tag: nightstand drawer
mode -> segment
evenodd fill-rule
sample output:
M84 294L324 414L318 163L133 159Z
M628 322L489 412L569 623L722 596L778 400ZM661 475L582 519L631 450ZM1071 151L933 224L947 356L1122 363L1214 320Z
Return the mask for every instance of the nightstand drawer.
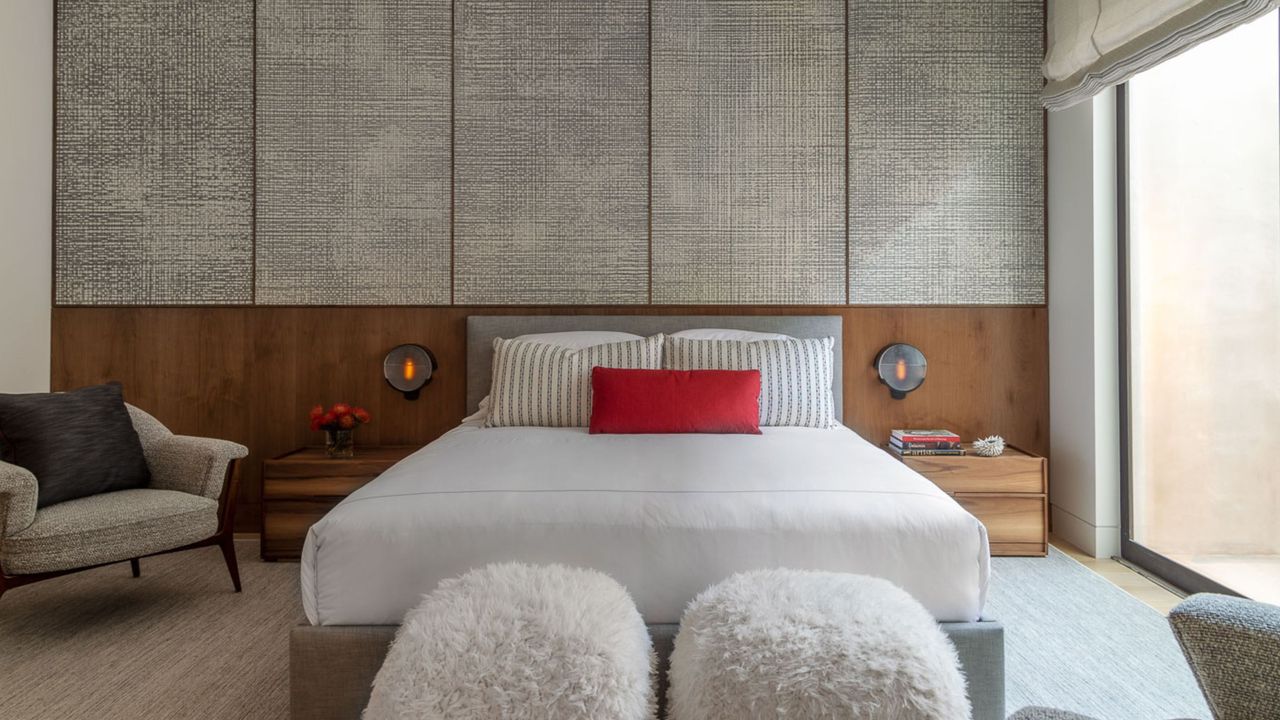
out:
M1025 554L1028 550L1038 554L1043 554L1046 534L1045 519L1046 509L1044 496L956 493L954 497L958 503L976 517L986 526L993 554Z
M264 499L296 499L309 500L319 498L329 498L342 499L375 478L377 474L363 476L317 477L292 477L286 478L264 477L263 492Z
M326 502L304 501L297 500L289 501L278 500L264 504L262 544L261 551L263 559L274 560L295 560L300 558L306 535L311 526L338 504L338 500Z
M948 493L1046 493L1046 462L1044 458L1029 455L1010 447L1003 456L988 458L971 455L957 457L945 456L922 456L901 458L903 462Z

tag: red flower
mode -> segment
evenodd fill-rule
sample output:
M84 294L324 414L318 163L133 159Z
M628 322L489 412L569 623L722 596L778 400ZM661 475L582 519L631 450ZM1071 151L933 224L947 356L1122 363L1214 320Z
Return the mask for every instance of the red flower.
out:
M309 413L309 426L312 431L341 429L348 430L371 420L371 416L366 409L359 407L353 407L350 403L340 402L333 404L327 412L322 405L314 406Z

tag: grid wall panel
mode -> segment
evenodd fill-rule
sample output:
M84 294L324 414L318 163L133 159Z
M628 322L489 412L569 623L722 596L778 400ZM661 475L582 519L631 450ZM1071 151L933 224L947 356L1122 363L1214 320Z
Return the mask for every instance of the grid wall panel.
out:
M655 303L721 303L828 304L845 302L844 5L840 0L778 2L771 0L655 0L653 4L653 295Z
M648 295L648 0L455 0L455 300L464 304L554 304L645 303Z
M850 300L856 304L1040 304L1045 301L1043 112L1040 104L1043 13L1042 0L975 0L923 3L890 0L849 0L849 156Z
M257 301L264 304L447 304L450 300L450 2L445 0L406 3L395 0L261 0L258 12L258 137Z
M56 7L55 285L58 304L238 304L252 301L252 70L253 0L193 2L186 0L60 0Z

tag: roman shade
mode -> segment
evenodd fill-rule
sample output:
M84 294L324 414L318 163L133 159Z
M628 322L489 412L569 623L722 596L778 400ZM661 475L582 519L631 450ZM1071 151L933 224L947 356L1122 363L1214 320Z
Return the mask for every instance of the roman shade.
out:
M1260 17L1278 6L1279 0L1059 0L1048 0L1047 52L1043 68L1047 83L1043 93L1043 104L1050 109L1062 109L1071 106L1224 32Z

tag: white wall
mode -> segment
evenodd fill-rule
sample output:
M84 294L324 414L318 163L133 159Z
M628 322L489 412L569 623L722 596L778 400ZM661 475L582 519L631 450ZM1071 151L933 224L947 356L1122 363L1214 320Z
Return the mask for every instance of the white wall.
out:
M0 392L48 391L50 367L51 260L52 84L53 1L47 0L3 0L0 4Z
M1050 452L1050 500L1054 532L1079 548L1100 558L1119 554L1120 522L1117 267L1114 91L1110 91L1087 102L1049 114L1048 188L1049 192Z

